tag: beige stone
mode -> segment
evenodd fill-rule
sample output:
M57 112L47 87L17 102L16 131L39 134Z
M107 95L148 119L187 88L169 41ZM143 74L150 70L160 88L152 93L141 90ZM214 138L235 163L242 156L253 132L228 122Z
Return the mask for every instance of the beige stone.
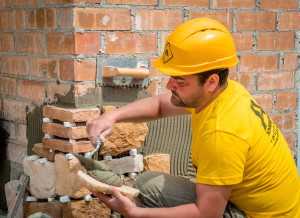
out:
M72 198L78 199L90 194L92 193L78 182L77 173L77 171L82 170L84 170L84 167L82 166L77 158L72 158L74 159L69 160L62 154L57 154L55 157L55 172L54 181L56 193L61 196L69 196Z
M106 138L104 143L101 145L100 152L101 155L108 155L115 156L132 149L138 149L141 145L141 144L145 139L146 136L148 132L148 127L146 123L117 123L115 127L115 130L113 134Z
M62 216L62 203L56 200L54 200L50 202L27 202L26 209L26 217L27 217L36 213L41 212L50 216L53 218L61 218Z
M78 182L82 184L81 185L93 192L101 192L110 193L108 190L109 185L98 181L81 171L78 171ZM139 190L125 185L120 186L122 187L115 187L121 194L131 199L139 195Z
M5 184L5 193L7 204L8 209L18 188L19 182L18 180L13 180ZM15 216L15 218L23 218L24 208L23 204L24 202L24 198L23 198L18 208L17 212Z
M35 146L32 149L33 152L40 157L46 158L49 162L50 161L54 162L55 155L59 152L52 151L51 153L50 149L44 148L43 144L42 143L38 143L33 145Z
M144 171L156 171L170 174L170 155L168 154L155 154L151 155L144 157Z
M28 189L32 196L36 197L38 199L45 199L56 196L54 185L54 163L49 161L45 162L40 162L38 156L34 155L35 156L28 156L23 159L23 163L24 173L30 176L29 185L28 184Z
M98 198L94 198L90 201L78 200L73 200L66 203L63 203L63 218L97 218L106 218L110 217L111 211L104 203L100 202Z

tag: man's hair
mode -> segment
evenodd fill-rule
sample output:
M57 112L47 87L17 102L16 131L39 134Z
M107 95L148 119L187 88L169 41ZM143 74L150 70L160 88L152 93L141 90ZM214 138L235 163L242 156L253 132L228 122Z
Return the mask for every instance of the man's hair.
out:
M223 68L221 69L216 69L204 72L203 72L196 74L198 76L198 80L200 85L203 85L210 76L215 73L219 76L219 85L221 86L225 83L226 83L228 76L229 72L228 68Z

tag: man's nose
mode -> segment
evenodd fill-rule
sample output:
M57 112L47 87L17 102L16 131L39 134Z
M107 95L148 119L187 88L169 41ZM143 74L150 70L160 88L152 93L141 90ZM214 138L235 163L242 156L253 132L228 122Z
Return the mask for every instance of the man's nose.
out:
M168 82L166 88L169 90L175 90L174 81L175 80L171 77Z

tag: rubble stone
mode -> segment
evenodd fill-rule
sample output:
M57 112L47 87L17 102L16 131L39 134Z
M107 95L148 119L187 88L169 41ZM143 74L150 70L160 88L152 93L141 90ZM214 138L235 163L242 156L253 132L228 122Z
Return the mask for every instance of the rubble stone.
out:
M108 160L104 160L99 162L103 163L109 167L114 173L121 174L121 175L126 173L141 172L143 171L143 155L138 155L134 156L128 156L116 159Z
M55 200L48 202L27 202L26 216L27 217L36 213L41 212L50 216L53 218L61 218L62 216L62 205L59 201Z
M62 154L57 154L55 157L55 172L54 181L56 193L61 196L69 196L72 198L78 199L91 194L91 192L80 184L77 180L77 172L78 170L82 170L86 169L82 166L77 158L72 158L74 159L69 160Z
M33 152L40 157L46 158L49 161L54 162L55 155L59 152L54 151L52 152L51 153L50 149L44 148L43 144L42 143L41 143L34 144L34 147L32 149Z
M13 180L5 184L5 192L7 204L8 209L12 200L17 190L19 183L19 181L17 180ZM20 206L19 204L18 210L15 216L15 218L23 218L24 209L24 205L23 207L25 196L21 201Z
M144 157L144 171L155 171L162 172L170 174L170 155L168 154L154 154L152 155L151 155Z
M49 161L45 162L39 162L39 158L36 154L32 156L28 156L23 159L23 161L24 173L30 176L29 184L28 189L32 196L36 197L38 199L45 199L56 196L55 190L54 187L54 163Z
M73 200L69 202L65 203L63 203L63 218L77 218L81 217L88 218L101 217L105 218L110 217L111 211L104 203L100 202L98 198L94 198L90 201L80 200Z

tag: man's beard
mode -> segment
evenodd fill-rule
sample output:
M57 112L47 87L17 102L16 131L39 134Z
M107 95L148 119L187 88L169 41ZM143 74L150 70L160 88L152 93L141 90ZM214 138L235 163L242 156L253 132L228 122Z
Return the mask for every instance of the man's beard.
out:
M171 90L172 94L171 99L170 99L172 104L175 106L180 107L187 107L187 106L182 100L180 97L175 91ZM174 97L175 96L177 97Z

